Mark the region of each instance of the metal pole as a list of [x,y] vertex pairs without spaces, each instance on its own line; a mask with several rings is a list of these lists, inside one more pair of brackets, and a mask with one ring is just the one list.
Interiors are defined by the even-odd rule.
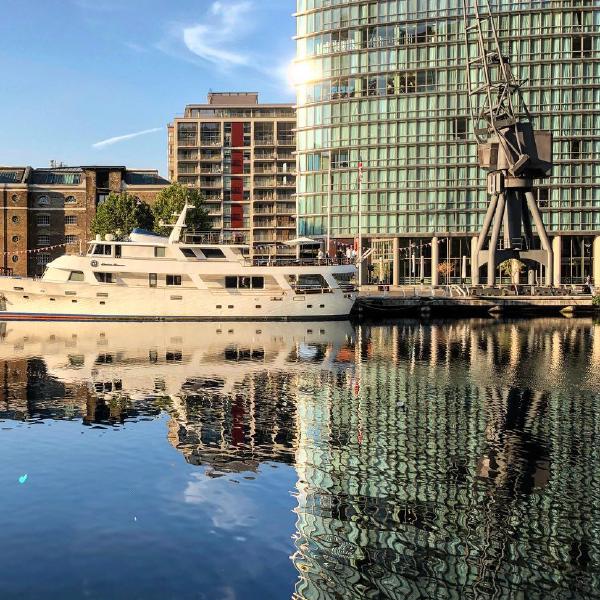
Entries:
[[330,253],[331,229],[331,211],[332,189],[332,154],[331,149],[328,154],[329,159],[328,168],[328,182],[327,205],[327,226],[326,249],[326,256]]
[[359,286],[361,286],[363,281],[362,276],[363,267],[362,252],[362,159],[359,159],[361,164],[359,173],[358,216],[358,248],[357,252],[358,260],[358,272]]

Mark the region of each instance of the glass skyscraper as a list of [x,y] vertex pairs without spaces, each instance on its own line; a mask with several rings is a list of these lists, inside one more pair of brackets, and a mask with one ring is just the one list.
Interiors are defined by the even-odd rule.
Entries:
[[[438,282],[436,264],[444,260],[452,263],[452,278],[469,281],[473,242],[482,224],[487,204],[485,173],[479,169],[468,109],[465,71],[466,53],[461,1],[453,0],[297,0],[297,39],[298,123],[297,146],[299,165],[298,192],[298,227],[300,235],[332,235],[330,253],[341,243],[352,243],[358,234],[359,165],[362,161],[362,228],[366,245],[374,249],[367,272],[370,279],[388,283]],[[524,82],[525,95],[536,129],[554,132],[554,176],[538,185],[536,194],[554,250],[555,283],[580,283],[589,274],[600,284],[600,119],[600,7],[595,0],[520,1],[498,0],[492,2],[504,54],[511,59],[514,74]]]

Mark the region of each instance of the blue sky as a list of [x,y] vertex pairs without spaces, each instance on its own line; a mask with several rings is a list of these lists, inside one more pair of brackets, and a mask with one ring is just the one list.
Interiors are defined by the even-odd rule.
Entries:
[[[286,77],[286,68],[294,55],[294,20],[295,0],[0,0],[3,18],[0,22],[0,164],[46,166],[53,159],[69,164],[122,164],[134,167],[157,168],[166,175],[166,124],[177,114],[181,114],[186,104],[204,102],[208,91],[259,91],[262,101],[294,102],[294,92]],[[144,131],[139,136],[114,139]]]

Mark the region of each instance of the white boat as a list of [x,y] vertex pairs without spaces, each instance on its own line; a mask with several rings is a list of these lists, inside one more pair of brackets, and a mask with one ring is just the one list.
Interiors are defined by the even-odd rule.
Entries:
[[0,277],[0,319],[105,320],[195,320],[225,321],[242,320],[314,320],[348,318],[357,294],[352,283],[356,269],[354,265],[330,260],[294,260],[259,263],[248,256],[248,246],[241,244],[214,243],[208,236],[199,243],[187,243],[181,239],[185,227],[187,205],[180,215],[169,238],[135,229],[126,241],[118,241],[111,236],[91,242],[85,255],[64,255],[49,263],[41,278]]

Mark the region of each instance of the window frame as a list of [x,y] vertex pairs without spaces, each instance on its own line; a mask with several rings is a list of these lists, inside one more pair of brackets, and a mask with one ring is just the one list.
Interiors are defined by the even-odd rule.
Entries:
[[182,285],[182,275],[171,274],[171,275],[167,274],[165,279],[166,285],[166,286],[171,287],[183,286]]

